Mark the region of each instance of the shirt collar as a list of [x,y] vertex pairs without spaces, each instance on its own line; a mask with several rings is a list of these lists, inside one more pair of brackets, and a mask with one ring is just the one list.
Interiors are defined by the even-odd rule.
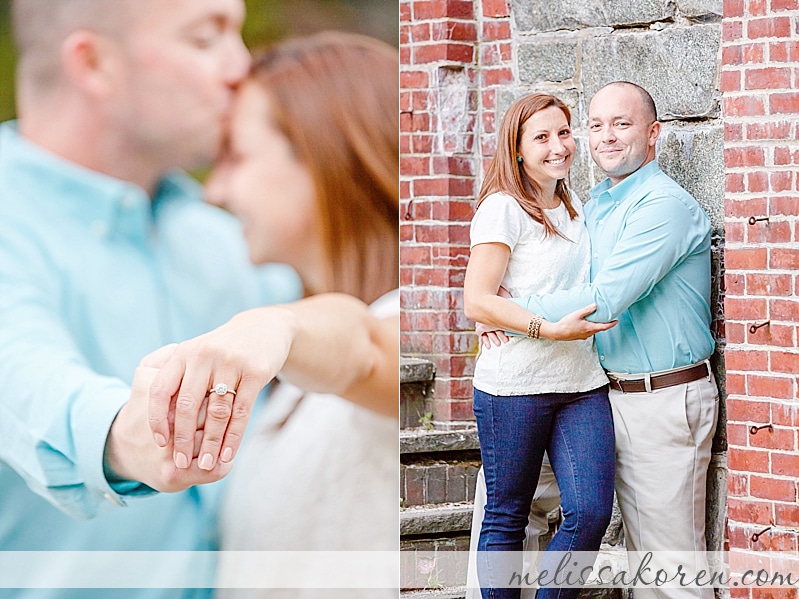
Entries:
[[589,191],[591,199],[603,200],[602,196],[606,194],[608,199],[614,202],[618,205],[627,198],[634,196],[633,192],[645,181],[658,172],[660,172],[660,168],[656,160],[652,160],[631,174],[616,185],[612,185],[608,177]]
[[119,235],[131,238],[147,237],[153,226],[154,213],[166,202],[174,201],[178,197],[199,197],[196,183],[182,172],[168,173],[159,184],[152,199],[140,186],[92,170],[71,162],[28,141],[18,133],[16,121],[0,125],[0,176],[9,176],[15,188],[23,192],[23,196],[45,204],[47,208],[84,222],[98,235]]

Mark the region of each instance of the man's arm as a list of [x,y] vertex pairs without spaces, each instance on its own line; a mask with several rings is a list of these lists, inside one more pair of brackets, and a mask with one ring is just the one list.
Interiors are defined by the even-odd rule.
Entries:
[[697,225],[697,216],[679,200],[671,196],[663,196],[646,200],[632,211],[619,238],[599,272],[594,275],[592,283],[548,294],[516,298],[513,301],[532,312],[540,314],[549,320],[558,320],[570,312],[590,303],[595,303],[598,309],[586,319],[596,322],[604,322],[616,319],[635,302],[647,296],[662,278],[706,240],[707,230]]

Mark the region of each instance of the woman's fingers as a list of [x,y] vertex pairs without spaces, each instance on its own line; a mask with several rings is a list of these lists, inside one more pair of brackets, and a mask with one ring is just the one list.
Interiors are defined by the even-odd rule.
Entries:
[[238,392],[233,403],[230,422],[225,433],[220,458],[222,462],[227,463],[233,460],[238,450],[254,404],[258,395],[263,387],[255,378],[243,378],[239,384]]
[[[187,365],[175,400],[174,441],[174,458],[175,466],[180,469],[188,468],[193,454],[195,431],[197,430],[200,408],[208,392],[210,385],[210,369],[201,364],[190,361]],[[209,415],[206,415],[206,428],[208,424]]]
[[203,439],[199,459],[199,467],[204,470],[212,470],[216,464],[220,454],[223,439],[230,423],[234,405],[242,401],[239,380],[239,374],[230,369],[220,369],[214,373],[208,397]]

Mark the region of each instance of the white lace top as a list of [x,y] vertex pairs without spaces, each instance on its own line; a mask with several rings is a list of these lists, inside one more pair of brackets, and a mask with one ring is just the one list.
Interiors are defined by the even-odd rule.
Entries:
[[[532,219],[510,195],[495,192],[480,204],[471,224],[471,247],[482,243],[501,242],[511,248],[511,256],[501,284],[515,297],[547,293],[589,282],[590,266],[590,242],[585,225],[581,201],[572,194],[572,203],[579,216],[571,221],[564,205],[545,211],[551,222],[568,240],[556,235],[545,236],[543,226]],[[513,336],[509,343],[487,349],[482,348],[477,360],[473,382],[476,389],[495,395],[522,395],[557,392],[577,392],[590,390],[608,383],[599,361],[592,339],[564,342]]]

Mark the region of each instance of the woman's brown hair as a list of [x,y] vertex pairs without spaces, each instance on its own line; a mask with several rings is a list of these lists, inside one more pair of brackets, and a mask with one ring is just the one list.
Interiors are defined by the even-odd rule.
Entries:
[[[547,235],[552,234],[563,236],[549,221],[540,203],[541,188],[525,174],[522,164],[517,161],[523,125],[533,114],[550,107],[559,108],[565,115],[568,123],[571,124],[571,113],[567,106],[557,97],[542,93],[534,93],[516,100],[508,109],[503,118],[498,135],[497,149],[485,176],[477,201],[477,207],[490,194],[500,192],[506,193],[515,199],[532,218],[543,225]],[[571,197],[565,180],[558,180],[554,194],[565,206],[571,219],[576,217],[577,213],[572,205]]]
[[255,55],[250,79],[262,84],[272,101],[275,125],[290,141],[298,158],[312,174],[329,262],[327,288],[313,292],[337,291],[353,295],[368,303],[398,286],[398,266],[399,150],[398,113],[399,95],[397,50],[382,42],[363,36],[339,32],[326,32],[286,41]]

